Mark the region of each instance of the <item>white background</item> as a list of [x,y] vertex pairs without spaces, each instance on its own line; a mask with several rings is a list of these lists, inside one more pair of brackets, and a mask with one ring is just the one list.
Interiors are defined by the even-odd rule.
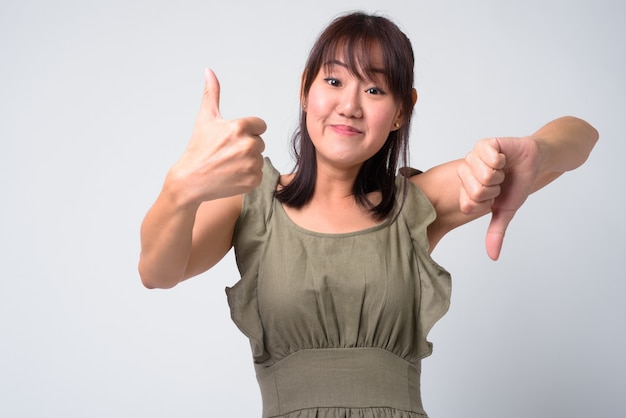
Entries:
[[143,289],[136,271],[139,223],[160,189],[164,174],[186,146],[200,101],[205,65],[214,68],[222,84],[222,114],[228,118],[256,115],[268,121],[266,153],[281,171],[290,170],[289,137],[297,121],[299,78],[308,51],[319,31],[338,13],[355,9],[384,13],[394,19],[412,39],[416,56],[416,86],[420,93],[412,136],[412,165],[423,169],[466,154],[480,137],[529,134],[549,120],[569,113],[586,119],[600,131],[601,139],[586,165],[532,196],[510,227],[500,262],[489,261],[482,246],[487,218],[454,232],[435,250],[434,257],[453,274],[452,308],[430,333],[435,353],[424,361],[422,381],[425,408],[433,418],[626,417],[624,268],[626,232],[623,210],[625,193],[626,7],[621,0],[431,1],[386,0],[354,1],[163,1],[3,0],[0,9],[0,417],[259,417],[260,401],[247,341],[230,320],[223,289],[239,279],[231,255],[212,271],[167,291]]

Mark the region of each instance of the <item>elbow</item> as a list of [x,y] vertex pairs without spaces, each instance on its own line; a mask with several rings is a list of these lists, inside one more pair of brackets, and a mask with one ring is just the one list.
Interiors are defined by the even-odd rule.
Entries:
[[590,141],[594,146],[599,139],[599,133],[597,129],[589,123],[581,119],[579,119],[580,123],[583,124],[584,128],[588,133],[588,137]]
[[599,139],[599,133],[597,129],[585,120],[572,116],[565,116],[559,119],[567,123],[570,128],[569,132],[572,137],[577,139],[573,143],[577,156],[575,159],[577,162],[575,167],[582,165],[588,158]]
[[593,132],[593,144],[595,145],[598,141],[600,136],[598,131],[597,130],[597,129],[590,125],[589,126]]
[[585,160],[588,158],[599,139],[599,133],[597,129],[593,126],[584,120],[580,120],[580,123],[584,126],[580,129],[583,129],[586,135],[587,141]]
[[138,265],[138,271],[142,285],[147,289],[153,289],[158,288],[156,281],[154,280],[152,276],[145,271],[145,269],[140,261]]
[[585,136],[591,144],[592,148],[599,139],[599,133],[596,128],[586,121],[580,118],[573,116],[564,116],[562,119],[568,120],[572,123],[574,123],[578,130],[585,133]]
[[181,280],[172,280],[158,275],[148,271],[148,270],[140,260],[138,267],[138,271],[142,285],[147,289],[168,289],[173,287]]
[[159,288],[149,277],[140,273],[140,277],[142,285],[147,289],[155,289]]

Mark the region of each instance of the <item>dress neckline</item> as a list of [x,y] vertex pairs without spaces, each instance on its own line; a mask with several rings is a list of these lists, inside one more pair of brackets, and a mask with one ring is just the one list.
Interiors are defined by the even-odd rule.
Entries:
[[386,227],[390,222],[391,217],[387,217],[384,221],[372,226],[352,231],[336,233],[322,232],[305,228],[296,223],[287,213],[282,203],[274,198],[274,205],[278,210],[279,215],[287,224],[290,228],[308,235],[329,238],[337,238],[357,236],[375,232]]

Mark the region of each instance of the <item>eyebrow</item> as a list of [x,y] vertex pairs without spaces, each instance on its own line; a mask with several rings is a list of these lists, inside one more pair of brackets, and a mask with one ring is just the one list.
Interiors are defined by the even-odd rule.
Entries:
[[[337,59],[326,61],[325,66],[330,66],[337,65],[342,67],[348,69],[348,65],[342,61],[341,61]],[[364,69],[366,73],[379,73],[384,75],[385,73],[386,72],[382,69],[373,67],[369,67],[371,68]]]

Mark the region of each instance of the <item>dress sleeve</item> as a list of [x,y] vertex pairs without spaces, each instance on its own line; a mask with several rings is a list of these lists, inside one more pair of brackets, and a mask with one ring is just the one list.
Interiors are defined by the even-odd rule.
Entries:
[[262,184],[244,197],[242,211],[235,227],[233,243],[237,265],[241,276],[240,280],[234,285],[226,288],[227,298],[231,313],[231,317],[237,326],[250,340],[254,362],[258,364],[269,360],[269,355],[265,349],[263,328],[259,313],[257,294],[257,281],[259,269],[259,260],[261,259],[268,230],[267,225],[273,211],[273,197],[279,174],[267,157],[264,163]]
[[450,305],[451,291],[451,275],[431,258],[429,250],[430,245],[427,234],[427,228],[436,218],[436,213],[431,203],[422,190],[411,182],[399,177],[400,181],[406,181],[406,197],[401,212],[401,218],[405,223],[410,233],[411,243],[417,262],[418,269],[417,276],[419,292],[417,296],[419,302],[416,306],[417,326],[415,354],[418,358],[428,357],[432,352],[432,344],[427,339],[427,335],[436,322],[448,311]]

